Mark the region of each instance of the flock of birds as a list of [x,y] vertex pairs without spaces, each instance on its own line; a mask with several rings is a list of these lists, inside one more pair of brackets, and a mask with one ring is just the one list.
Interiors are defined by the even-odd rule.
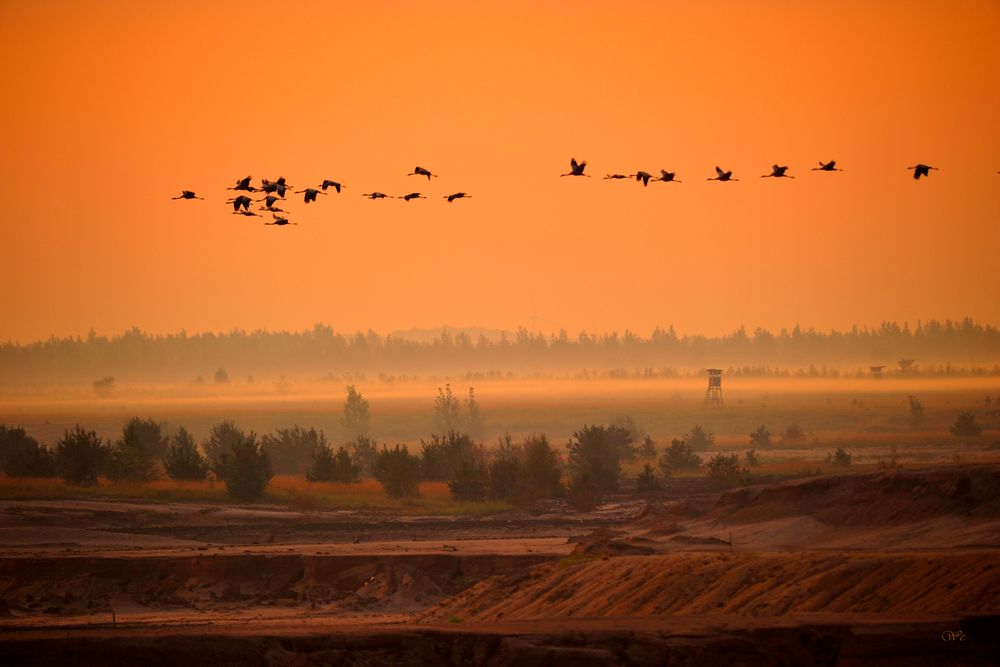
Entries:
[[[319,195],[327,195],[330,188],[339,194],[347,187],[337,181],[326,179],[318,186],[295,191],[283,176],[275,180],[261,179],[260,185],[256,187],[252,184],[252,175],[237,180],[234,186],[226,189],[230,190],[251,193],[262,193],[263,199],[253,199],[249,194],[238,194],[225,202],[232,205],[234,214],[252,217],[262,217],[250,209],[253,203],[263,204],[256,209],[271,213],[272,221],[263,224],[279,226],[298,225],[286,217],[286,211],[277,205],[284,201],[286,194],[302,194],[305,205],[317,201]],[[361,194],[371,200],[397,198],[408,202],[415,199],[428,199],[420,192],[413,192],[397,197],[377,191]],[[424,176],[428,181],[438,176],[427,169],[417,165],[408,176]],[[182,190],[180,195],[171,199],[196,200],[205,200],[192,190]],[[442,197],[451,203],[459,199],[469,198],[472,196],[464,192],[456,192]]]
[[[323,180],[320,185],[294,192],[283,176],[274,181],[263,179],[258,187],[253,187],[251,175],[236,181],[234,186],[226,189],[250,193],[261,193],[264,198],[255,200],[246,194],[239,194],[225,202],[232,205],[234,214],[252,217],[262,217],[250,209],[253,202],[264,204],[256,209],[272,213],[272,221],[263,224],[281,226],[296,225],[285,216],[286,211],[275,205],[284,201],[286,193],[302,194],[305,205],[316,201],[319,195],[328,195],[328,189],[332,189],[339,195],[345,187],[339,181]],[[603,176],[607,180],[627,180],[634,179],[646,187],[650,182],[681,183],[676,173],[661,169],[659,178],[648,172],[639,170],[631,174],[614,173]],[[420,192],[413,192],[397,197],[376,191],[361,195],[371,200],[397,198],[407,202],[416,199],[428,199]],[[588,163],[571,158],[570,171],[559,176],[590,177],[585,171]],[[774,164],[770,172],[759,177],[763,178],[796,178],[788,172],[789,166]],[[733,177],[733,171],[715,166],[716,175],[705,180],[727,182],[741,180]],[[913,171],[913,178],[929,177],[930,171],[938,168],[919,163],[906,169]],[[834,159],[826,162],[821,161],[811,171],[842,172]],[[407,176],[424,176],[429,181],[439,175],[417,165]],[[456,192],[442,197],[450,203],[472,196],[464,192]],[[183,190],[182,194],[172,199],[202,200],[195,191]]]

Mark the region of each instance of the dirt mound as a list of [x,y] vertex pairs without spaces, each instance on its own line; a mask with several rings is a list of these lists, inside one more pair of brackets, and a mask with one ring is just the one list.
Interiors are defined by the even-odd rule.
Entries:
[[302,605],[404,612],[418,611],[491,575],[502,574],[545,561],[545,556],[477,556],[452,554],[391,556],[316,556],[295,554],[276,556],[244,555],[102,558],[98,557],[0,558],[0,597],[16,614],[83,614],[105,612],[130,604],[149,608],[238,609],[256,605]]
[[727,523],[753,523],[793,516],[807,515],[827,525],[844,526],[866,526],[904,523],[951,515],[977,520],[1000,519],[1000,466],[957,466],[930,471],[893,471],[825,476],[732,490],[725,493],[706,518],[723,520]]
[[529,573],[487,580],[440,604],[421,617],[431,622],[456,617],[483,622],[556,618],[660,616],[664,615],[716,613],[769,616],[806,612],[898,614],[905,613],[995,613],[1000,611],[1000,550],[973,553],[943,554],[856,554],[799,553],[754,555],[713,553],[630,556],[611,559],[568,560],[537,566]]

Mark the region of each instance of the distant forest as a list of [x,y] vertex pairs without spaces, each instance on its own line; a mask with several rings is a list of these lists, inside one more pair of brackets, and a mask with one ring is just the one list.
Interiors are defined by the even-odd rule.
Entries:
[[382,380],[456,376],[554,375],[559,376],[670,376],[714,366],[745,375],[852,375],[873,365],[885,365],[887,373],[939,374],[1000,373],[1000,329],[966,319],[962,321],[931,321],[911,326],[888,322],[875,329],[862,328],[825,332],[797,327],[773,333],[759,328],[751,333],[742,328],[722,337],[678,336],[672,328],[655,330],[648,339],[631,333],[545,335],[522,329],[510,335],[472,337],[444,330],[435,339],[419,341],[403,336],[381,336],[374,332],[342,334],[323,324],[301,332],[235,331],[224,333],[149,335],[136,328],[111,338],[91,333],[85,338],[57,338],[26,344],[0,344],[0,385],[88,383],[106,376],[124,382],[188,382],[202,377],[208,382],[231,378],[238,382],[250,377],[311,380],[382,376]]

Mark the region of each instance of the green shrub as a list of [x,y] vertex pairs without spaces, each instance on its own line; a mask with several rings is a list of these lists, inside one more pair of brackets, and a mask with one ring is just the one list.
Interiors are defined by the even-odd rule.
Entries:
[[707,477],[713,485],[719,488],[726,488],[750,483],[750,474],[747,468],[740,467],[738,454],[720,454],[712,456],[707,465],[708,470]]
[[350,454],[344,447],[340,447],[335,455],[330,447],[324,444],[316,449],[313,454],[312,461],[306,472],[306,476],[309,481],[318,482],[354,483],[359,481],[360,467],[353,462]]
[[204,456],[202,455],[189,432],[183,427],[179,427],[175,435],[171,438],[167,454],[164,460],[164,467],[169,477],[175,480],[203,480],[207,477],[208,469],[208,464]]
[[765,425],[761,425],[754,431],[750,433],[750,444],[755,448],[765,448],[771,446],[770,433],[766,428]]
[[324,433],[313,428],[306,429],[297,425],[290,428],[277,429],[273,434],[266,434],[260,439],[263,450],[267,453],[276,474],[301,474],[311,465],[315,452],[322,447],[328,446]]
[[701,426],[696,424],[689,433],[685,435],[684,440],[692,450],[703,450],[710,449],[714,444],[714,434]]
[[471,457],[482,461],[485,457],[484,453],[477,448],[468,434],[450,430],[443,436],[432,434],[428,442],[421,439],[421,454],[423,470],[423,478],[432,481],[449,481],[453,479],[459,467],[465,459]]
[[678,439],[673,439],[669,448],[665,450],[659,461],[659,467],[664,475],[669,476],[675,472],[681,470],[698,468],[702,464],[702,460],[698,455],[694,453],[691,447],[686,441]]
[[262,497],[268,483],[273,475],[269,458],[257,441],[255,434],[251,433],[232,445],[229,454],[224,458],[225,464],[224,477],[228,494],[233,499],[244,502],[253,501]]
[[662,490],[662,484],[656,475],[653,466],[646,462],[636,480],[636,487],[638,492],[643,493],[648,493]]
[[596,488],[599,493],[616,490],[621,476],[621,459],[631,448],[631,435],[627,429],[616,426],[583,426],[580,431],[574,432],[568,445],[570,474],[571,480],[580,480],[578,487],[582,489],[592,487]]
[[86,431],[77,424],[72,431],[68,430],[57,444],[55,456],[57,471],[61,477],[71,484],[81,486],[92,486],[96,484],[98,476],[105,472],[109,458],[110,448],[94,431]]
[[983,428],[977,421],[974,414],[969,411],[963,411],[957,415],[955,420],[949,429],[952,435],[956,437],[969,437],[973,438],[981,435]]
[[850,466],[852,463],[852,455],[839,446],[834,452],[827,455],[827,462],[839,466]]
[[224,479],[228,465],[228,460],[235,446],[245,441],[247,435],[231,421],[224,421],[211,427],[209,438],[202,447],[211,472],[219,479]]
[[23,428],[9,428],[0,424],[0,469],[9,476],[17,478],[30,477],[55,477],[55,458],[50,450],[40,445],[33,437],[27,435]]
[[144,420],[134,416],[123,427],[122,436],[112,446],[108,474],[113,480],[146,481],[153,479],[157,476],[156,461],[166,455],[169,444],[168,440],[162,433],[162,425],[150,419]]
[[393,497],[414,497],[419,495],[419,487],[421,480],[421,459],[410,454],[405,445],[397,444],[393,449],[389,449],[384,445],[375,458],[373,466],[373,475],[380,483],[388,494]]

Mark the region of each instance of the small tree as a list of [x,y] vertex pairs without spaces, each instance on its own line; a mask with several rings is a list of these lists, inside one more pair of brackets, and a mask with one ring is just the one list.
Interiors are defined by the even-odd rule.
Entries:
[[428,441],[421,440],[421,451],[424,479],[436,481],[449,481],[453,479],[460,463],[467,457],[472,457],[480,461],[484,458],[483,452],[477,448],[468,434],[455,431],[448,431],[443,437],[433,433]]
[[405,445],[397,444],[393,449],[389,449],[384,445],[376,457],[373,466],[373,476],[383,487],[388,495],[395,497],[414,497],[419,495],[419,487],[421,479],[421,462],[418,457],[410,455]]
[[268,455],[256,440],[255,434],[251,433],[233,444],[229,454],[225,459],[225,472],[224,477],[229,497],[242,502],[254,501],[262,497],[268,483],[273,475]]
[[637,491],[641,493],[648,493],[662,490],[662,485],[655,473],[653,466],[648,463],[645,463],[642,470],[637,477],[636,482]]
[[506,434],[499,441],[497,449],[493,451],[487,468],[489,497],[507,500],[514,497],[520,492],[519,486],[523,473],[521,460],[523,459],[523,447],[514,444],[510,435]]
[[373,465],[378,451],[374,440],[364,436],[358,436],[351,445],[353,452],[353,460],[360,468],[361,473],[368,475],[372,475]]
[[794,444],[803,442],[806,438],[806,433],[797,423],[793,422],[786,428],[782,436],[782,444]]
[[568,445],[571,482],[580,491],[592,488],[597,490],[598,494],[617,489],[621,472],[621,461],[623,454],[631,446],[631,438],[629,433],[621,427],[589,426],[585,425],[580,431],[574,432]]
[[435,400],[434,411],[434,430],[439,433],[451,431],[455,431],[461,428],[461,405],[458,399],[453,395],[450,384],[446,384],[444,389],[438,387],[438,396]]
[[949,429],[950,432],[953,436],[961,438],[975,438],[982,434],[983,428],[977,421],[974,414],[969,411],[964,411],[959,413]]
[[638,454],[640,458],[648,459],[655,458],[657,454],[655,444],[652,438],[648,435],[645,435],[638,450]]
[[712,456],[707,465],[708,470],[707,477],[713,485],[719,488],[727,488],[739,485],[750,484],[750,474],[748,469],[740,466],[738,454],[719,454]]
[[688,443],[683,440],[673,438],[670,448],[666,449],[660,459],[659,464],[660,468],[664,475],[669,476],[675,472],[681,470],[698,468],[702,463],[702,459],[694,452]]
[[827,462],[837,466],[841,466],[843,467],[850,466],[852,462],[852,455],[842,448],[838,446],[835,452],[827,454]]
[[313,453],[312,462],[306,472],[306,476],[309,481],[318,482],[354,483],[359,480],[360,467],[353,462],[350,453],[343,446],[334,454],[329,446],[324,444]]
[[355,438],[368,436],[370,429],[369,403],[356,388],[353,384],[346,388],[347,394],[341,419],[341,424],[348,437]]
[[234,446],[244,442],[247,435],[231,421],[224,421],[211,427],[209,438],[202,446],[211,471],[219,479],[224,479],[228,464],[228,459],[232,453]]
[[461,501],[481,500],[485,498],[489,481],[489,477],[486,466],[474,456],[470,455],[464,457],[458,461],[456,468],[448,484],[452,497]]
[[472,437],[478,439],[482,437],[483,427],[483,420],[481,410],[477,400],[476,400],[473,387],[469,387],[469,395],[465,402],[465,419],[466,429]]
[[228,372],[223,368],[219,367],[214,373],[214,382],[217,384],[228,384],[230,380]]
[[307,429],[296,425],[290,428],[277,429],[274,434],[264,435],[261,439],[261,444],[270,459],[274,472],[278,474],[302,474],[311,463],[314,453],[321,447],[328,445],[324,433],[313,428]]
[[0,469],[8,476],[17,478],[30,477],[53,477],[55,473],[55,459],[51,451],[41,445],[32,437],[27,435],[23,428],[9,428],[0,424]]
[[747,465],[752,467],[759,465],[759,461],[757,453],[755,448],[751,448],[745,452],[745,458]]
[[699,425],[695,425],[688,434],[685,435],[684,439],[690,448],[697,451],[711,448],[714,444],[714,434]]
[[92,384],[93,391],[100,397],[108,397],[113,393],[115,381],[113,376],[106,376],[98,380],[95,380]]
[[112,446],[110,463],[108,473],[112,479],[132,481],[145,481],[155,478],[157,474],[156,461],[166,455],[170,440],[162,434],[162,425],[151,419],[144,420],[134,416],[124,425],[121,437]]
[[86,431],[77,424],[72,431],[67,430],[61,440],[56,445],[56,463],[58,474],[71,484],[81,486],[96,486],[98,476],[103,473],[106,468],[109,456],[109,446],[93,431]]
[[527,501],[543,498],[559,497],[563,495],[562,474],[563,462],[561,456],[549,443],[546,436],[542,434],[528,436],[521,445],[523,460],[520,479],[518,485],[519,489],[518,496]]
[[765,425],[761,425],[754,431],[750,433],[750,444],[755,448],[766,448],[771,445],[770,436],[770,432],[766,429]]
[[169,477],[175,480],[205,480],[209,467],[205,458],[198,449],[192,436],[184,427],[180,427],[171,439],[164,463],[164,467]]
[[909,411],[910,422],[913,427],[917,427],[923,422],[924,414],[924,406],[922,402],[918,400],[915,396],[909,395],[907,399]]

